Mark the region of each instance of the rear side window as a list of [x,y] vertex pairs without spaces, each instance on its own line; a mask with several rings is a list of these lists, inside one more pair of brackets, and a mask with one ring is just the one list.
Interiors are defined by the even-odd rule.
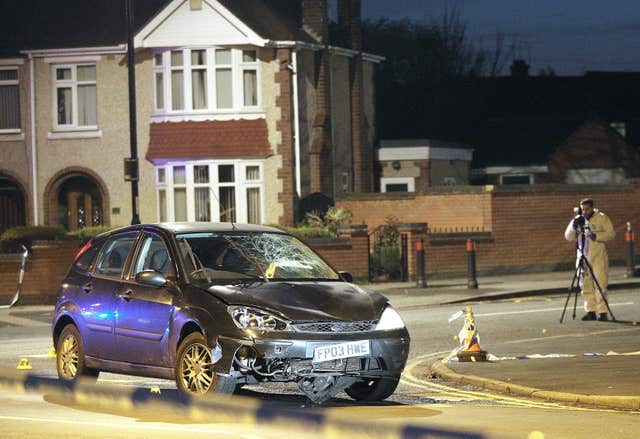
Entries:
[[109,238],[105,244],[96,264],[95,273],[108,276],[117,277],[121,276],[128,256],[137,237],[137,233],[130,233],[132,234],[119,235]]
[[104,241],[93,241],[89,244],[89,248],[84,251],[76,260],[74,263],[75,268],[82,271],[88,271],[93,263]]

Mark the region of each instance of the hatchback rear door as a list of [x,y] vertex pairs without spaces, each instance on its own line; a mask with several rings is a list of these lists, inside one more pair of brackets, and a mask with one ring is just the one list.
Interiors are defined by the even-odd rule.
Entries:
[[90,356],[103,359],[115,359],[116,354],[115,325],[116,299],[115,293],[122,281],[122,276],[134,244],[140,232],[129,232],[111,236],[105,243],[95,265],[93,276],[82,286],[82,299],[79,304],[81,313],[83,317],[87,331],[83,338],[85,343],[85,353]]

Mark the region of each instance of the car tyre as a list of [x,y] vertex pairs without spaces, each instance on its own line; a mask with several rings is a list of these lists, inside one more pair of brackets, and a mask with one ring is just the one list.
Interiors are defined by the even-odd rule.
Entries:
[[399,378],[384,377],[377,379],[366,379],[357,382],[344,390],[352,399],[359,401],[380,401],[385,399],[392,395],[397,387],[399,382]]
[[176,373],[176,382],[178,390],[186,394],[201,397],[214,393],[228,395],[233,394],[236,388],[236,382],[235,378],[221,375],[216,373],[213,369],[211,351],[207,346],[204,336],[198,332],[194,332],[186,337],[180,344],[177,352],[175,369]]
[[66,382],[75,382],[81,377],[85,380],[96,382],[99,375],[99,370],[87,367],[84,352],[84,348],[82,338],[77,328],[74,324],[68,324],[62,330],[58,339],[56,347],[56,360],[57,372],[60,379]]

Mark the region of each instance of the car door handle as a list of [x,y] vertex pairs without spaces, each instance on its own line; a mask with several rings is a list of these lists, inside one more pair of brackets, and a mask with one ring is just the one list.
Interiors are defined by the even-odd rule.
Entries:
[[128,302],[129,301],[131,300],[132,290],[128,290],[124,292],[117,295],[117,297],[122,299]]
[[93,287],[91,283],[84,285],[82,288],[83,291],[88,294],[89,293],[93,290]]

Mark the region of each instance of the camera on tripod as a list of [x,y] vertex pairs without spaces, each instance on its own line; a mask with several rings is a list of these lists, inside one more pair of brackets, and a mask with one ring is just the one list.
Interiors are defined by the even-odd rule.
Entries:
[[588,233],[589,227],[588,221],[583,214],[581,207],[574,207],[573,210],[574,212],[573,227],[579,234],[584,232]]

